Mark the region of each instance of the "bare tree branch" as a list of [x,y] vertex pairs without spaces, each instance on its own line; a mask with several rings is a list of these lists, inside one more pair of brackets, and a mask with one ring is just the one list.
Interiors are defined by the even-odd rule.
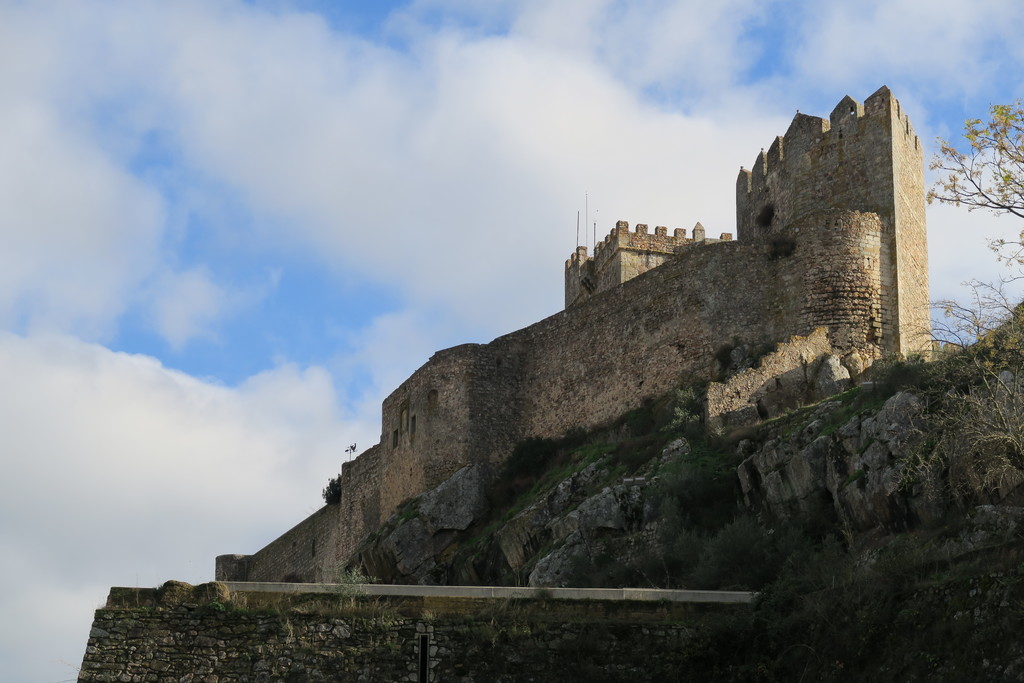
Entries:
[[1024,107],[1019,99],[1012,105],[993,105],[990,109],[991,120],[970,119],[965,122],[964,136],[969,145],[968,151],[961,151],[947,141],[939,139],[940,150],[929,167],[942,173],[928,194],[928,200],[957,205],[966,205],[969,210],[984,209],[1000,213],[1009,213],[1024,219]]

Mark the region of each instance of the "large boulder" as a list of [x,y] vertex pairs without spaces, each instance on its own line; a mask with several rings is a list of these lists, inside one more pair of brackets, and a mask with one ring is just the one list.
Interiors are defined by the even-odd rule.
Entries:
[[461,468],[449,479],[434,489],[422,495],[419,502],[419,516],[429,533],[433,534],[443,530],[464,530],[487,510],[486,486],[490,475],[489,468],[481,463]]
[[528,585],[532,587],[567,587],[574,569],[587,558],[588,554],[582,532],[576,531],[567,538],[563,544],[543,557],[538,561],[528,577]]
[[367,541],[358,553],[360,561],[370,575],[389,581],[411,581],[422,584],[434,583],[438,557],[448,549],[456,539],[459,531],[463,531],[487,511],[486,487],[490,473],[489,466],[477,464],[464,467],[436,488],[421,495],[415,502],[417,513],[407,519],[395,518],[389,521],[380,537]]
[[818,368],[815,380],[815,387],[817,396],[822,397],[832,396],[848,389],[850,385],[850,371],[843,366],[839,358],[829,353],[822,360]]

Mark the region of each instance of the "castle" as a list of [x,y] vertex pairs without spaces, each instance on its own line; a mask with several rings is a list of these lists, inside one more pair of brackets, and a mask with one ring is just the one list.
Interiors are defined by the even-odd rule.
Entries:
[[[254,555],[224,555],[217,557],[217,580],[322,580],[351,558],[358,544],[406,500],[439,485],[467,464],[503,462],[519,440],[533,436],[558,437],[571,428],[598,426],[690,380],[714,379],[724,350],[740,344],[780,344],[815,339],[794,355],[791,370],[827,352],[855,376],[880,355],[925,352],[930,344],[928,281],[922,148],[905,112],[886,86],[861,103],[846,96],[825,119],[797,113],[788,130],[737,177],[736,234],[709,240],[699,222],[691,233],[619,223],[591,256],[580,246],[565,264],[565,311],[485,344],[467,344],[439,351],[383,401],[381,441],[341,468],[341,503],[327,505]],[[726,401],[748,402],[751,396],[728,387]]]

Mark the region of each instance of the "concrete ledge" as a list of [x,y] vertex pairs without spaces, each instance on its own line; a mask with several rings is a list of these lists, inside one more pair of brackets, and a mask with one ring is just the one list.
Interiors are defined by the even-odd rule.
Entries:
[[485,586],[435,586],[368,584],[351,585],[331,584],[253,582],[229,582],[223,582],[231,592],[307,593],[326,593],[351,592],[372,596],[421,596],[455,598],[530,598],[537,599],[669,602],[746,604],[752,601],[755,593],[739,591],[706,591],[633,588],[613,589],[585,588],[536,588]]

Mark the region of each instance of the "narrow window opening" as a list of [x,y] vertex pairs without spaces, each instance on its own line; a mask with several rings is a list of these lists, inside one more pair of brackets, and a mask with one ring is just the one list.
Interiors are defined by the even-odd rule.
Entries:
[[429,634],[423,634],[419,636],[419,647],[418,658],[419,662],[418,671],[418,679],[419,683],[428,683],[429,665]]
[[398,446],[399,434],[399,430],[395,429],[393,433],[393,435],[392,444],[393,448]]
[[316,547],[316,540],[315,537],[312,541],[311,548],[311,557],[315,557],[316,555],[317,548]]
[[414,435],[416,432],[416,416],[412,414],[410,424],[410,435]]
[[428,418],[433,415],[434,415],[437,409],[438,399],[438,391],[435,389],[431,389],[427,395],[427,412]]

